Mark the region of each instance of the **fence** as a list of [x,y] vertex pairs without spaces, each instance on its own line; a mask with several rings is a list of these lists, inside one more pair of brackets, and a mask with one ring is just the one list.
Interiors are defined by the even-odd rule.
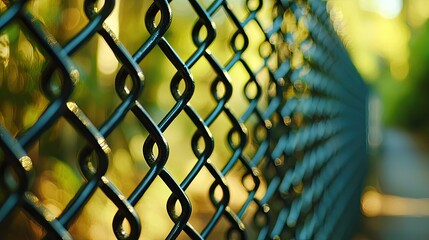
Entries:
[[359,214],[359,197],[366,169],[366,109],[367,89],[336,34],[327,2],[315,0],[285,1],[174,0],[134,1],[79,1],[3,1],[3,12],[0,18],[0,42],[5,53],[0,51],[2,67],[1,94],[0,160],[1,168],[0,219],[2,235],[9,239],[24,238],[101,239],[105,238],[132,239],[213,239],[221,237],[229,239],[340,239],[351,236]]

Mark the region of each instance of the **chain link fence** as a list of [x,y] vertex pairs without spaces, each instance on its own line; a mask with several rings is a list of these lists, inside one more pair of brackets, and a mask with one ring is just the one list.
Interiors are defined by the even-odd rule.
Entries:
[[177,239],[339,239],[350,238],[359,216],[360,195],[367,166],[366,145],[366,115],[367,89],[336,33],[337,23],[327,2],[318,0],[278,1],[247,0],[131,1],[18,1],[4,1],[0,18],[1,101],[0,132],[0,230],[6,239]]

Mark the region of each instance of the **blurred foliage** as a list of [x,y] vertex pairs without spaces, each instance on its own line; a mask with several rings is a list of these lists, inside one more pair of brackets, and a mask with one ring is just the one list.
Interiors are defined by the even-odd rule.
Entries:
[[421,28],[415,31],[410,42],[410,58],[409,62],[410,66],[410,71],[405,82],[398,88],[399,96],[397,99],[396,112],[390,116],[392,119],[392,123],[414,130],[422,130],[429,134],[429,107],[428,103],[429,99],[428,91],[429,87],[429,70],[428,66],[429,62],[429,46],[428,42],[429,36],[429,22],[427,21]]
[[[427,67],[429,60],[429,46],[427,42],[429,35],[429,1],[423,0],[394,0],[390,6],[379,0],[365,0],[347,1],[333,0],[331,3],[341,21],[340,33],[343,37],[352,58],[358,69],[373,88],[383,103],[382,117],[385,126],[393,126],[418,130],[422,130],[429,133],[429,108],[426,103],[429,98],[426,92],[429,86],[429,71]],[[396,15],[391,14],[394,5],[401,5],[400,12]]]

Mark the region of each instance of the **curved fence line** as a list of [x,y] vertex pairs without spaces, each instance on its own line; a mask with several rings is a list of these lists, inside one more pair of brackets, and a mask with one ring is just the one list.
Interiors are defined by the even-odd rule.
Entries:
[[[350,237],[359,214],[359,200],[367,165],[366,146],[367,88],[350,59],[333,26],[327,2],[316,0],[289,1],[157,0],[150,2],[105,0],[101,5],[95,0],[54,3],[44,6],[40,3],[28,1],[3,1],[3,11],[0,17],[0,44],[11,54],[1,58],[0,113],[0,228],[6,237],[19,237],[65,239],[117,238],[122,239],[212,239],[219,237],[230,239],[342,239]],[[103,62],[114,63],[107,72],[98,67]]]

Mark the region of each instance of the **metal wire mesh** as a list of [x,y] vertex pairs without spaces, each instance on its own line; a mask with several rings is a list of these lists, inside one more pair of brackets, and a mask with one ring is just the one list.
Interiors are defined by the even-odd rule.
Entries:
[[[90,219],[101,218],[98,212],[84,212],[98,193],[112,205],[109,221],[114,229],[109,231],[119,239],[202,239],[222,237],[229,239],[342,239],[350,235],[359,210],[359,198],[366,167],[366,108],[367,88],[352,63],[333,26],[326,2],[315,0],[287,1],[240,1],[158,0],[148,3],[104,1],[100,7],[96,0],[86,0],[81,3],[66,3],[84,13],[88,20],[73,34],[48,28],[41,12],[35,13],[28,1],[3,1],[6,7],[0,18],[0,29],[14,28],[36,48],[34,54],[43,64],[37,74],[11,79],[10,64],[3,63],[2,96],[0,137],[1,189],[0,223],[5,234],[17,234],[19,226],[14,219],[30,220],[38,225],[40,238],[91,238],[76,227],[87,214]],[[63,207],[53,208],[49,201],[49,189],[39,191],[33,186],[48,180],[39,168],[49,168],[60,163],[72,169],[76,166],[82,176]],[[95,59],[91,50],[97,37],[107,44],[119,63],[119,70],[113,73],[110,86],[101,74],[83,74]],[[136,33],[147,31],[146,38],[137,39],[134,53],[120,42],[122,37],[110,29],[106,20],[118,4],[130,15],[125,24]],[[151,205],[147,200],[160,188],[168,194],[161,200],[169,219],[167,223],[142,210],[136,205]],[[137,144],[137,157],[131,150],[124,153],[117,142],[132,125],[133,130],[129,135],[142,137]],[[41,112],[26,108],[37,116],[32,120],[7,106],[16,104],[15,109],[25,108],[24,104],[37,105],[36,101],[45,103]],[[180,43],[170,31],[181,27],[194,45]],[[145,225],[165,225],[169,230],[154,236],[145,231]],[[166,77],[161,61],[169,63],[173,73],[163,85],[152,86]],[[27,90],[11,91],[11,81],[22,81]],[[97,97],[98,88],[111,90],[100,95],[114,95],[115,101]],[[175,25],[174,17],[181,14],[195,16]],[[136,185],[123,182],[130,173],[138,179]],[[130,162],[129,170],[108,173]],[[133,8],[142,9],[144,15],[133,15],[129,13]],[[96,109],[108,107],[109,111],[100,117]],[[71,179],[66,179],[63,190],[70,189]],[[88,55],[91,63],[81,61],[81,55]],[[76,148],[80,149],[77,158],[69,151]],[[195,197],[193,188],[205,190]],[[18,66],[30,68],[31,63],[27,62]],[[157,87],[159,98],[151,97]],[[131,144],[135,138],[123,137]],[[30,99],[27,103],[20,102],[19,98]],[[11,29],[5,33],[12,40]],[[48,157],[57,154],[65,159]],[[59,168],[49,170],[58,174]],[[141,27],[136,21],[145,21]],[[146,75],[146,69],[155,73]]]

